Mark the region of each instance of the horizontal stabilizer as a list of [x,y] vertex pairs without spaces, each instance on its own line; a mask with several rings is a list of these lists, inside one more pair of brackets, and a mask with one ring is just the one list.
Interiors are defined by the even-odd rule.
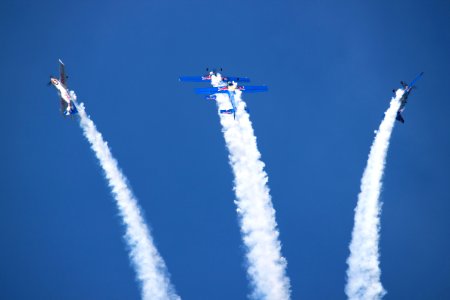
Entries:
[[64,109],[63,114],[67,116],[74,115],[78,113],[78,111],[74,103],[71,100],[70,106],[66,104]]
[[405,122],[399,110],[397,113],[396,120],[402,123],[404,123]]
[[75,105],[72,104],[72,106],[70,112],[71,115],[79,113],[78,112],[78,111]]
[[220,110],[220,113],[225,114],[232,114],[236,111],[233,109],[229,109],[227,110]]

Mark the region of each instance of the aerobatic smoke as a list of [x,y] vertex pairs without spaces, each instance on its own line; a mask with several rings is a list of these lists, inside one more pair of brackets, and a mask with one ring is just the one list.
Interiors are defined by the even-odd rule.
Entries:
[[[148,228],[145,222],[139,207],[137,201],[127,183],[127,180],[121,171],[107,144],[100,133],[98,132],[94,123],[86,113],[83,103],[77,106],[80,118],[80,125],[95,154],[98,159],[107,179],[121,216],[126,228],[125,239],[130,251],[129,255],[136,272],[139,281],[141,285],[141,291],[142,299],[149,300],[181,299],[175,293],[170,283],[168,273],[164,262],[157,250],[154,244]],[[71,90],[71,96],[74,101],[76,100],[75,94]]]
[[[240,97],[241,92],[237,91],[235,97],[238,107],[235,121],[232,115],[219,114],[226,143],[229,153],[229,160],[235,177],[234,188],[237,200],[235,202],[240,221],[242,235],[245,246],[248,265],[247,271],[253,287],[251,298],[269,300],[284,300],[290,298],[290,283],[286,273],[286,260],[281,254],[281,245],[278,239],[279,234],[275,218],[275,213],[267,185],[268,178],[264,170],[264,163],[260,160],[261,156],[257,148],[256,139],[248,114],[245,110],[245,104]],[[219,109],[229,106],[228,94],[218,94],[216,99]]]
[[379,249],[378,245],[379,239],[380,219],[381,205],[379,200],[382,184],[382,178],[384,170],[389,142],[395,121],[397,112],[400,106],[400,100],[404,92],[403,90],[397,90],[395,98],[392,98],[389,109],[385,112],[385,116],[379,127],[372,145],[366,167],[361,180],[361,191],[358,197],[358,201],[355,211],[355,220],[350,247],[350,255],[347,261],[348,267],[347,274],[348,278],[345,290],[349,300],[372,300],[381,299],[386,293],[380,281],[381,272],[379,266]]

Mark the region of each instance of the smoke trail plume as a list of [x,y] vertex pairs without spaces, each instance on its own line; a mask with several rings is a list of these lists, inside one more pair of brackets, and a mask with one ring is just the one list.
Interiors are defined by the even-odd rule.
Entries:
[[372,300],[381,299],[386,293],[380,281],[381,272],[379,266],[379,251],[378,247],[379,237],[381,204],[379,200],[382,184],[382,178],[384,170],[389,142],[394,125],[397,112],[400,106],[400,100],[404,92],[403,90],[397,90],[396,97],[391,100],[389,109],[385,112],[385,116],[376,135],[372,145],[366,167],[361,182],[361,191],[358,197],[358,201],[355,211],[355,220],[350,247],[350,255],[347,261],[348,267],[347,273],[348,279],[346,287],[346,293],[349,300]]
[[[237,198],[235,202],[240,221],[242,235],[245,246],[248,265],[248,274],[253,288],[252,299],[277,300],[290,299],[290,283],[285,271],[287,262],[281,254],[281,246],[278,239],[279,235],[275,218],[275,213],[267,185],[268,178],[264,170],[264,163],[260,160],[261,156],[257,148],[256,139],[248,113],[244,110],[245,104],[240,97],[239,90],[235,97],[238,107],[235,121],[232,115],[223,114],[219,113],[226,144],[229,151],[229,160],[235,177],[234,188]],[[230,109],[228,95],[218,93],[216,99],[220,109]]]
[[[141,285],[141,291],[142,299],[147,300],[180,299],[175,293],[169,281],[169,277],[164,262],[153,243],[149,230],[144,220],[136,199],[127,184],[127,180],[119,168],[116,160],[112,155],[108,146],[94,124],[85,111],[83,103],[77,106],[80,118],[80,125],[95,154],[98,159],[107,179],[113,195],[126,228],[125,240],[130,250],[130,258],[137,274],[137,278]],[[71,96],[74,101],[76,100],[75,94],[71,91]]]

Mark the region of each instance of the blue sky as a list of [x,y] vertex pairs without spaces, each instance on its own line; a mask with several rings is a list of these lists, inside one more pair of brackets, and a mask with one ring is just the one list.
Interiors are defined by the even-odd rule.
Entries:
[[194,1],[47,1],[43,2],[3,1],[0,5],[0,98],[2,105],[0,133],[5,139],[0,151],[0,225],[2,238],[0,254],[0,299],[139,299],[139,291],[122,237],[124,230],[102,172],[76,121],[61,117],[55,89],[46,87],[49,74],[57,74],[57,58],[64,59],[69,77],[69,87],[75,91],[107,141],[138,198],[178,293],[184,299],[245,299],[249,291],[245,274],[244,255],[233,199],[232,176],[215,106],[192,92],[195,84],[179,84],[178,75],[200,75],[206,67],[222,67],[228,75],[249,76],[255,84],[268,84],[269,93],[245,96],[267,172],[292,287],[292,299],[344,299],[346,262],[360,181],[374,133],[400,80],[410,81],[420,70],[425,72],[404,113],[406,123],[395,126],[387,161],[382,198],[384,203],[381,221],[381,279],[388,293],[385,299],[450,299],[449,219],[450,197],[450,128],[448,92],[450,61],[450,3],[446,1],[232,1],[220,2]]

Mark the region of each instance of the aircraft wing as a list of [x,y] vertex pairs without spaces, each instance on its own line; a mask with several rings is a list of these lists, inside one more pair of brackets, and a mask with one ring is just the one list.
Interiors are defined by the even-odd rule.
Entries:
[[219,90],[219,87],[210,87],[208,88],[196,88],[195,91],[198,94],[205,94],[209,95],[217,93],[227,93],[227,90]]
[[418,75],[417,75],[415,79],[411,82],[409,86],[412,86],[410,87],[414,86],[415,83],[421,78],[424,73],[425,72],[422,72]]
[[[211,81],[211,76],[209,75],[205,75],[207,76],[181,76],[179,77],[179,81],[186,82],[207,82]],[[224,76],[223,77],[222,75],[222,80],[225,81],[245,82],[250,82],[250,79],[247,77]]]
[[222,79],[223,81],[227,81],[242,82],[250,82],[250,79],[247,77],[239,77],[227,76],[223,76]]
[[186,82],[207,82],[211,80],[211,78],[208,74],[208,76],[181,76],[179,77],[179,81]]
[[249,93],[260,92],[264,92],[268,91],[268,87],[266,86],[239,86],[239,90],[243,91],[241,92]]
[[61,98],[60,101],[60,105],[61,113],[63,113],[67,110],[68,104],[66,101]]
[[66,86],[67,76],[65,73],[64,63],[60,60],[59,59],[60,67],[60,79],[59,79],[61,83],[65,86]]

